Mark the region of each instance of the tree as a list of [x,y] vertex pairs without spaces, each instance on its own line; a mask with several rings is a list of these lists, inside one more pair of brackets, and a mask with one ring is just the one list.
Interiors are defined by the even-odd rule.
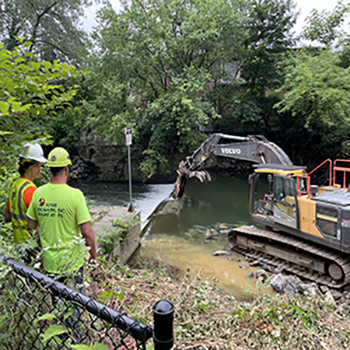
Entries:
[[295,3],[291,0],[255,0],[250,2],[251,6],[249,14],[249,21],[246,25],[247,35],[243,43],[244,47],[240,59],[240,70],[241,86],[239,90],[234,86],[226,85],[224,91],[220,86],[220,90],[216,92],[219,104],[223,105],[222,110],[226,113],[225,118],[218,120],[218,127],[221,128],[224,122],[226,130],[233,132],[238,123],[252,132],[267,133],[276,114],[272,106],[280,99],[273,92],[282,82],[281,75],[277,68],[277,62],[282,58],[284,53],[288,51],[294,46],[296,41],[292,29],[296,21],[298,13],[295,12]]
[[308,18],[308,24],[304,29],[304,39],[322,44],[323,48],[308,47],[292,52],[285,59],[280,61],[280,71],[284,81],[280,88],[276,90],[282,100],[275,105],[280,118],[279,129],[283,134],[284,142],[294,150],[294,159],[310,161],[317,164],[326,157],[332,158],[348,156],[349,152],[349,140],[350,135],[349,118],[350,97],[349,88],[350,84],[349,73],[349,46],[347,36],[339,29],[349,11],[348,5],[343,5],[340,0],[332,12],[313,10]]
[[295,55],[282,62],[285,80],[278,92],[284,97],[276,106],[280,114],[288,112],[290,116],[290,123],[289,136],[299,140],[305,157],[310,159],[315,158],[319,159],[319,149],[323,149],[322,158],[327,154],[332,158],[341,156],[341,144],[346,141],[350,134],[349,122],[350,118],[349,112],[350,106],[350,67],[345,68],[341,66],[341,54],[328,49],[318,51],[300,51]]
[[31,52],[35,53],[36,57],[53,62],[56,59],[62,62],[79,62],[86,54],[86,45],[85,41],[87,37],[86,33],[79,26],[79,22],[84,13],[83,6],[87,6],[91,4],[91,0],[0,0],[0,40],[6,49],[11,50],[18,45],[17,37],[24,38],[25,42],[30,40],[31,44],[27,49]]
[[[92,115],[95,127],[100,126],[107,134],[116,135],[116,130],[122,131],[124,126],[132,126],[135,135],[146,152],[148,159],[143,166],[150,176],[160,164],[166,166],[165,156],[185,152],[192,152],[200,143],[203,138],[199,130],[217,116],[212,104],[207,99],[207,93],[215,79],[219,79],[226,73],[226,63],[238,55],[245,37],[244,24],[247,19],[243,13],[243,5],[238,2],[218,0],[171,1],[167,0],[134,0],[122,2],[123,10],[117,15],[107,3],[99,14],[100,24],[94,34],[94,39],[99,47],[98,63],[94,70],[102,83],[100,96],[107,96],[118,91],[123,92],[114,101],[113,113],[98,116]],[[111,105],[108,100],[104,105]]]
[[7,50],[0,43],[0,175],[0,219],[4,212],[5,201],[10,185],[16,174],[18,156],[24,144],[33,140],[40,142],[48,142],[49,135],[43,130],[42,123],[46,118],[53,117],[60,109],[69,108],[68,103],[77,91],[72,87],[65,89],[58,81],[81,75],[82,72],[75,71],[74,67],[63,64],[59,64],[56,60],[52,63],[47,61],[39,62],[32,53],[23,51],[32,44],[19,39],[17,40],[22,44],[11,51]]

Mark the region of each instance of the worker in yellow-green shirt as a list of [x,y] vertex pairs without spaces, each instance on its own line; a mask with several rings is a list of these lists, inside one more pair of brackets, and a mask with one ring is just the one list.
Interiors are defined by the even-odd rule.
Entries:
[[78,189],[73,188],[67,185],[67,181],[69,173],[69,165],[72,165],[68,152],[63,148],[59,147],[54,149],[49,153],[47,165],[50,169],[51,175],[51,182],[40,187],[35,191],[27,213],[28,219],[28,229],[35,230],[38,224],[40,228],[40,241],[43,252],[43,262],[45,270],[50,273],[61,275],[72,273],[82,269],[84,264],[84,246],[90,247],[90,252],[91,260],[96,261],[96,246],[95,237],[90,223],[91,217],[83,193]]

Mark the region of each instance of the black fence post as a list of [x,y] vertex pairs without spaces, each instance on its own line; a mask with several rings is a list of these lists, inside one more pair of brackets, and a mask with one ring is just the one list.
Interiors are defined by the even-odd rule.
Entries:
[[169,302],[165,300],[160,300],[155,304],[153,308],[154,324],[154,331],[153,335],[154,345],[154,350],[168,350],[172,348],[174,343],[173,330],[174,306]]

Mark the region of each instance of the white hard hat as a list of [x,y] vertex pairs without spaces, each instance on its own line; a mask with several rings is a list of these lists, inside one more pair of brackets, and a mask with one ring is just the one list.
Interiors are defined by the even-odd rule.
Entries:
[[38,144],[36,144],[28,143],[24,145],[24,148],[21,153],[20,156],[21,157],[28,159],[34,160],[38,162],[45,163],[47,162],[47,160],[44,156],[43,150],[41,146]]

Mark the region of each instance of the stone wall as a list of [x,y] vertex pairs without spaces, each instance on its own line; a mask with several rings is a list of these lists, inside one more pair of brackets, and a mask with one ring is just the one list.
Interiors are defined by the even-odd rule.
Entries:
[[[92,181],[96,180],[103,181],[128,181],[128,160],[127,147],[124,145],[112,145],[103,139],[105,138],[95,132],[92,132],[87,135],[82,135],[76,147],[78,154],[73,160],[71,175],[71,180],[80,179],[84,179]],[[135,147],[131,147],[131,166],[132,180],[136,182],[142,182],[142,177],[137,165],[141,162],[140,154]]]
[[[113,145],[104,140],[103,136],[95,132],[91,132],[86,135],[82,134],[78,143],[75,145],[76,155],[72,157],[73,164],[70,174],[70,180],[99,181],[125,182],[129,181],[128,166],[128,155],[127,147],[123,144],[117,145]],[[143,160],[142,149],[136,145],[132,145],[130,149],[131,151],[131,170],[133,182],[162,183],[173,183],[176,179],[176,170],[180,161],[186,158],[187,155],[177,155],[168,159],[171,170],[169,174],[156,173],[152,178],[145,181],[139,168],[139,166]],[[211,173],[219,173],[222,175],[230,176],[234,174],[246,174],[251,171],[252,163],[243,161],[237,161],[223,157],[217,157],[208,161],[207,168]]]

